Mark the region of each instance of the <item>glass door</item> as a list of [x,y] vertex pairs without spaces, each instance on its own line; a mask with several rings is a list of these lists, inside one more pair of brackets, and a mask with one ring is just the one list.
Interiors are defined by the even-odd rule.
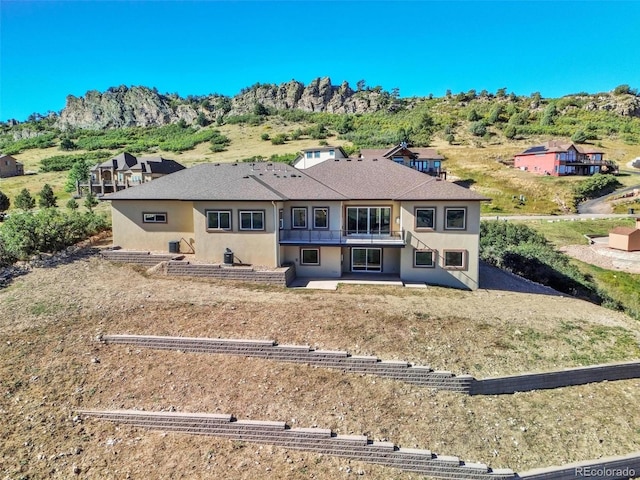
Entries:
[[380,248],[351,248],[352,256],[352,272],[381,272],[382,268],[381,257],[382,257]]

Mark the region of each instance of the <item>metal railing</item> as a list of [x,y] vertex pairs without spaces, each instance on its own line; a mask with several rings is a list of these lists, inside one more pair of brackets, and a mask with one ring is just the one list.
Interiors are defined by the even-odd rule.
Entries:
[[376,244],[405,245],[405,230],[382,232],[372,232],[366,233],[347,230],[318,230],[296,229],[281,229],[279,238],[280,244],[293,243],[314,243],[344,245],[351,244]]

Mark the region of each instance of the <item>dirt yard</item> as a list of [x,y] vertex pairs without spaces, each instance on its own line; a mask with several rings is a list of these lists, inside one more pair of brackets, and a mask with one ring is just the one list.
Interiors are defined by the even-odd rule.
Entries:
[[424,477],[358,462],[223,439],[156,432],[75,418],[77,409],[145,409],[234,414],[237,418],[284,421],[293,426],[330,428],[341,434],[365,434],[374,440],[385,440],[517,471],[640,450],[640,416],[627,406],[637,398],[640,379],[502,396],[473,397],[421,388],[385,379],[257,359],[146,350],[96,343],[96,335],[120,333],[264,339],[401,360],[480,377],[640,358],[638,323],[624,315],[549,291],[534,294],[503,290],[497,282],[473,293],[434,287],[425,289],[367,286],[344,286],[335,291],[290,290],[258,285],[238,285],[151,275],[130,266],[109,264],[94,255],[49,268],[37,268],[0,291],[0,416],[0,478],[164,479],[168,478],[273,479],[330,479],[355,476],[371,479],[415,479]]

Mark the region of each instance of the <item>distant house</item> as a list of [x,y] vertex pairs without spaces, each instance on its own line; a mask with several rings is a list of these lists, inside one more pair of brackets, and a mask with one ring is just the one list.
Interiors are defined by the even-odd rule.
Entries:
[[239,262],[271,268],[294,264],[297,276],[340,278],[343,274],[396,275],[405,282],[423,282],[473,290],[479,287],[479,262],[480,203],[488,199],[471,190],[383,159],[333,158],[304,169],[276,163],[201,164],[137,187],[119,191],[104,197],[112,203],[113,243],[125,249],[167,251],[178,240],[186,242],[197,260],[211,263],[222,262],[228,247]]
[[18,161],[13,157],[9,155],[0,155],[0,178],[4,178],[24,175],[24,167],[22,163]]
[[631,227],[617,227],[610,231],[609,236],[609,241],[608,243],[610,248],[626,251],[640,251],[640,217],[636,219],[636,224],[635,228]]
[[326,146],[324,147],[319,147],[303,149],[301,154],[294,160],[293,165],[295,168],[302,169],[309,168],[322,162],[328,160],[333,160],[349,157],[341,147]]
[[87,187],[95,194],[101,195],[114,192],[144,183],[171,173],[183,170],[184,166],[173,160],[165,159],[161,157],[142,157],[138,158],[125,152],[92,168],[90,174],[90,180],[88,184],[79,185],[79,187]]
[[394,162],[433,176],[446,177],[446,173],[441,166],[445,158],[432,148],[409,148],[406,143],[402,143],[390,149],[361,149],[361,157],[365,159],[386,159]]
[[552,140],[540,145],[533,146],[514,156],[514,167],[523,170],[542,175],[560,176],[573,175],[589,176],[598,173],[617,173],[616,164],[611,161],[604,160],[604,152],[596,148],[581,146],[568,142]]

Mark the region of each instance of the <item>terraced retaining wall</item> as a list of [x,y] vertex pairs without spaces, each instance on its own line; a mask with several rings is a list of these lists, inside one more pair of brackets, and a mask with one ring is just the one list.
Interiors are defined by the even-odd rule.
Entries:
[[194,263],[184,260],[184,255],[174,254],[154,254],[143,251],[129,251],[117,250],[105,250],[101,252],[103,257],[110,261],[136,264],[149,268],[164,263],[164,271],[167,275],[178,276],[204,277],[245,282],[254,282],[284,286],[288,286],[296,277],[295,267],[293,265],[270,270],[256,270],[250,266],[240,266]]
[[362,435],[336,435],[328,429],[316,428],[291,428],[283,422],[244,420],[235,420],[231,415],[151,412],[129,410],[109,411],[83,410],[80,414],[105,420],[158,430],[223,437],[236,440],[281,446],[291,449],[301,450],[346,458],[423,474],[434,478],[468,480],[493,480],[517,478],[510,469],[492,470],[484,464],[463,462],[457,457],[437,455],[428,450],[409,449],[397,447],[392,442],[375,442]]
[[469,393],[473,377],[466,375],[457,376],[447,371],[435,371],[427,366],[413,366],[405,361],[384,361],[372,356],[353,356],[345,351],[315,350],[308,346],[286,345],[277,345],[273,340],[245,340],[126,335],[105,335],[98,338],[103,342],[109,344],[133,344],[137,346],[157,349],[178,350],[188,352],[241,355],[295,363],[304,363],[317,366],[332,368],[355,373],[376,375],[426,387]]
[[356,373],[376,375],[426,387],[477,395],[507,394],[542,389],[549,389],[597,382],[640,378],[640,361],[572,368],[558,371],[517,375],[479,380],[469,375],[456,375],[448,371],[435,371],[427,366],[414,366],[405,361],[385,361],[372,356],[352,356],[347,351],[315,350],[309,346],[279,345],[273,340],[216,339],[202,338],[126,335],[104,335],[99,338],[103,343],[126,344],[134,344],[141,347],[202,353],[241,355],[295,363],[302,363]]

